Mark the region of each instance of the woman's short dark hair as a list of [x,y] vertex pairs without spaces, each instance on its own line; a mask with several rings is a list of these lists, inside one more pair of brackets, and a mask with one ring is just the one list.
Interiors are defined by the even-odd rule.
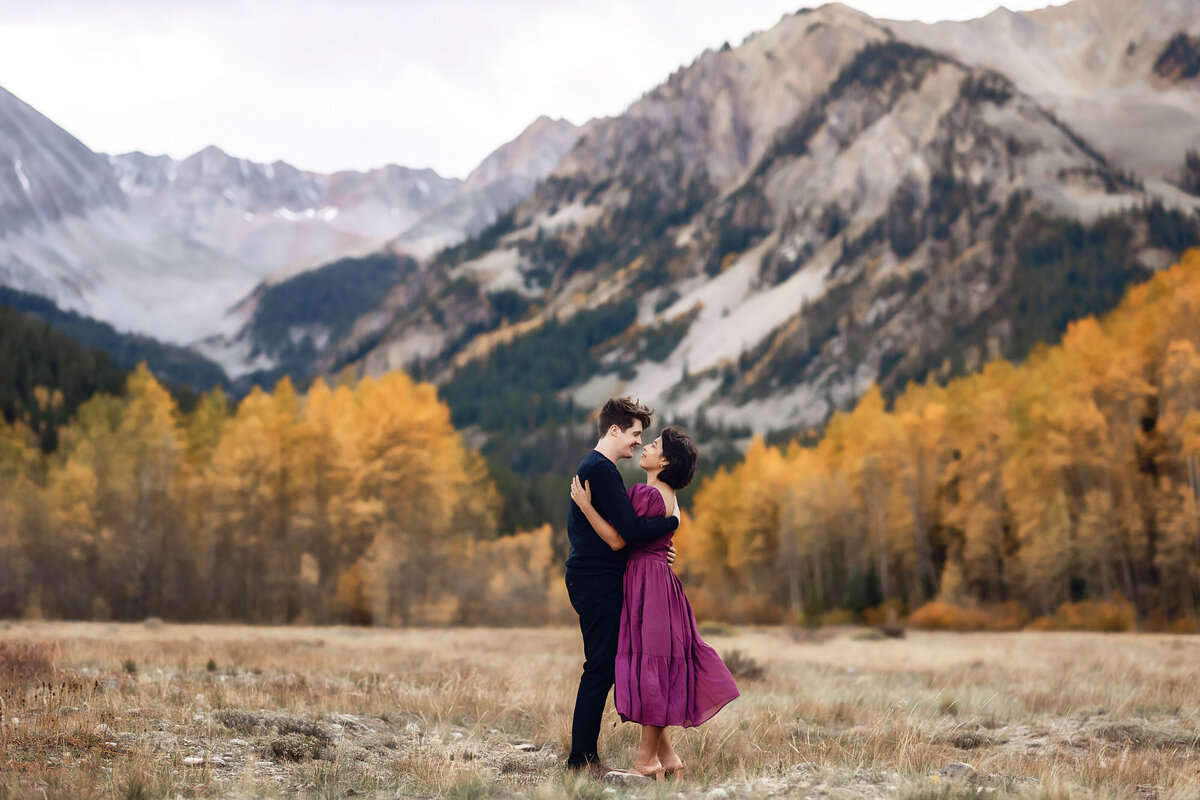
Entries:
[[677,426],[668,426],[661,430],[662,448],[662,457],[669,463],[659,473],[658,478],[674,489],[679,490],[688,485],[694,477],[698,455],[696,448],[689,435]]

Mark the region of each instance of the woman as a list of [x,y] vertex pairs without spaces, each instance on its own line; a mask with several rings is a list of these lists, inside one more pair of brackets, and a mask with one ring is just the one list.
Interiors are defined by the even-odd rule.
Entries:
[[[678,578],[665,560],[672,533],[650,542],[632,546],[624,576],[624,599],[616,664],[615,704],[621,719],[641,724],[641,742],[637,759],[629,771],[648,777],[675,776],[684,768],[664,729],[671,724],[690,727],[704,723],[739,694],[732,676],[715,651],[699,638],[695,618]],[[646,471],[646,483],[632,486],[628,495],[640,517],[666,516],[667,509],[677,509],[676,492],[689,484],[695,474],[696,450],[688,435],[677,427],[666,427],[654,441],[645,445],[638,465]],[[590,504],[590,487],[574,477],[571,495],[602,539],[616,551],[627,544]]]

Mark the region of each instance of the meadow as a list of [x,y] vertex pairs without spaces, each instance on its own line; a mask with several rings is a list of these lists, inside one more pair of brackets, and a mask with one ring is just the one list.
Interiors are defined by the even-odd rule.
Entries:
[[[935,799],[979,797],[1193,799],[1200,793],[1200,640],[1190,636],[1041,632],[963,634],[909,631],[904,638],[888,638],[868,628],[806,629],[705,627],[707,639],[734,667],[743,696],[701,728],[675,732],[688,771],[682,781],[641,786],[614,786],[568,775],[562,767],[582,652],[578,632],[571,629],[379,629],[172,625],[153,620],[143,624],[0,622],[0,798],[505,797],[535,798],[680,797],[709,799],[774,797]],[[633,761],[637,727],[620,723],[609,705],[601,740],[602,753],[615,766]]]

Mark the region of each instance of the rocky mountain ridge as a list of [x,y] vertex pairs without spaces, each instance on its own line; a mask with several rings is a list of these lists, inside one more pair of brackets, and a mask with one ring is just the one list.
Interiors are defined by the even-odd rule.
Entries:
[[1013,12],[1002,7],[982,18],[963,22],[924,23],[883,21],[887,28],[906,41],[949,54],[964,63],[1001,72],[1110,159],[1152,183],[1157,192],[1170,192],[1160,181],[1177,182],[1187,151],[1198,146],[1196,131],[1200,131],[1200,110],[1195,99],[1200,83],[1200,16],[1190,0],[1154,0],[1148,3],[1130,3],[1119,0],[1075,0],[1069,3],[1029,12]]
[[[130,289],[189,296],[190,308],[210,309],[240,279],[242,300],[201,348],[233,374],[331,373],[350,365],[367,374],[402,367],[438,382],[461,424],[492,433],[518,415],[532,425],[575,421],[607,394],[626,391],[692,421],[767,432],[818,426],[875,381],[893,394],[907,381],[958,374],[998,355],[1019,359],[1038,342],[1055,340],[1070,319],[1109,308],[1129,282],[1162,266],[1197,237],[1200,131],[1200,90],[1194,72],[1196,28],[1181,0],[1153,0],[1133,7],[1110,0],[1078,0],[1055,9],[930,26],[876,20],[839,4],[801,10],[736,46],[706,51],[618,115],[578,128],[543,118],[458,183],[400,168],[337,177],[236,160],[212,148],[180,163],[133,154],[112,159],[121,194],[92,214],[127,226],[98,240],[174,247],[209,282],[164,287],[147,267]],[[317,268],[304,251],[314,240],[346,257]],[[1138,136],[1119,130],[1122,119],[1149,121]],[[306,231],[297,244],[279,245],[279,230]],[[409,227],[384,237],[393,210]],[[300,264],[265,273],[265,264]]]
[[5,90],[0,89],[0,164],[5,165],[0,171],[0,236],[7,237],[29,228],[40,228],[97,207],[121,207],[124,201],[123,193],[101,156],[92,152],[76,139],[63,132],[57,134],[49,120]]
[[95,153],[20,99],[0,89],[0,165],[0,232],[0,283],[43,296],[63,308],[172,343],[195,344],[202,340],[233,375],[254,367],[246,347],[238,345],[262,290],[339,258],[371,255],[383,248],[420,257],[479,231],[522,198],[574,140],[577,128],[564,120],[538,119],[515,140],[502,147],[465,180],[443,178],[434,172],[389,165],[372,171],[323,174],[303,171],[283,162],[258,164],[209,147],[183,160],[134,152],[110,157]]
[[286,163],[260,164],[227,155],[217,147],[209,147],[181,161],[135,153],[112,157],[112,163],[130,203],[161,220],[172,229],[274,280],[328,262],[332,257],[378,250],[387,240],[454,196],[461,180],[441,178],[434,170],[414,170],[393,165],[366,172],[340,172],[328,175],[302,171]]
[[[364,352],[359,368],[371,373],[402,366],[437,379],[463,425],[495,426],[497,405],[513,416],[536,395],[544,418],[568,418],[611,393],[628,392],[679,415],[765,432],[817,426],[875,382],[894,392],[908,380],[956,374],[997,356],[1021,358],[1035,343],[1056,339],[1070,319],[1110,308],[1129,282],[1168,262],[1177,245],[1197,237],[1196,198],[1103,152],[1003,72],[910,41],[893,26],[836,4],[791,15],[736,47],[706,52],[615,118],[592,122],[544,183],[496,226],[433,262],[445,275],[400,288],[344,342],[343,355]],[[573,324],[588,330],[573,366],[543,370],[540,358],[556,365]],[[1187,108],[1200,114],[1200,93],[1188,89]],[[1150,16],[1175,0],[1155,0],[1140,12]],[[1180,101],[1173,88],[1153,101],[1166,106]]]

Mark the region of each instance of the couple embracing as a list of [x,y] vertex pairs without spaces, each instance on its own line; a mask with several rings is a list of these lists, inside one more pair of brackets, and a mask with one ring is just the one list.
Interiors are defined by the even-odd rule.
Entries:
[[566,582],[570,600],[580,620],[586,658],[574,709],[568,767],[601,776],[609,769],[598,759],[598,739],[608,691],[615,686],[615,706],[622,720],[641,724],[640,753],[628,772],[654,778],[678,775],[684,764],[673,749],[666,730],[667,726],[697,726],[710,718],[739,694],[731,674],[717,655],[698,635],[694,614],[670,565],[675,556],[671,541],[680,517],[676,493],[694,477],[697,452],[686,432],[669,426],[643,448],[639,463],[648,479],[626,491],[616,463],[633,455],[651,421],[651,410],[628,398],[609,399],[600,412],[598,445],[581,461],[572,484],[568,529],[570,551],[566,564]]

